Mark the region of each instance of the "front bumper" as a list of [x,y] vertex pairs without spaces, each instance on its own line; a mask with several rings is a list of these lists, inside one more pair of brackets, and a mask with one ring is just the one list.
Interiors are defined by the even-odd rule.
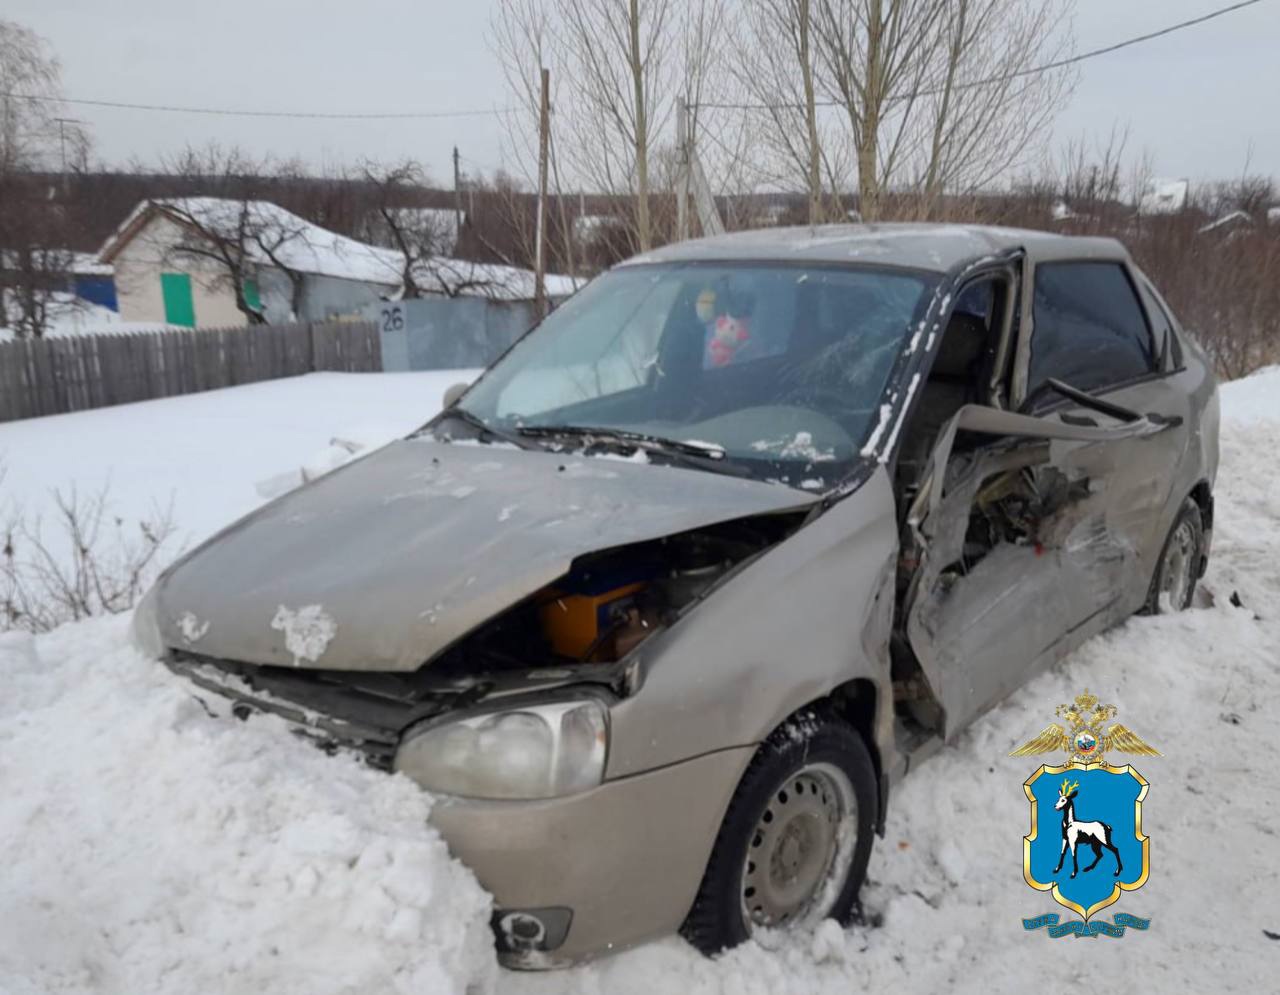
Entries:
[[[677,931],[692,905],[729,800],[754,751],[749,747],[722,751],[611,782],[573,797],[534,801],[485,801],[441,797],[429,817],[456,857],[471,868],[496,901],[495,926],[514,913],[554,910],[561,919],[568,910],[568,932],[554,949],[513,949],[499,931],[499,957],[507,967],[538,968],[561,966]],[[564,929],[552,928],[553,943]]]
[[[508,967],[539,968],[569,964],[677,931],[691,907],[731,796],[755,750],[741,746],[604,783],[593,790],[562,798],[528,801],[488,801],[441,796],[429,817],[456,857],[469,866],[495,900],[494,926],[500,960]],[[373,683],[379,675],[328,675],[238,665],[175,653],[166,664],[201,690],[230,703],[232,713],[242,718],[257,711],[278,715],[297,733],[327,750],[352,750],[376,768],[391,770],[401,731],[407,724],[465,705],[468,695],[418,692],[407,698],[403,688],[382,688]],[[536,928],[534,943],[521,935],[532,919]]]

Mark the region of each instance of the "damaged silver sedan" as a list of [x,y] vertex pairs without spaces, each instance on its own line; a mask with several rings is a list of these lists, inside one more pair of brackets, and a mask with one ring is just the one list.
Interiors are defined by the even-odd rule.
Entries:
[[135,615],[139,642],[231,713],[275,712],[323,748],[356,750],[371,765],[409,777],[438,797],[431,822],[495,898],[495,940],[504,963],[528,968],[568,963],[678,930],[705,952],[736,944],[762,928],[799,928],[851,916],[892,788],[909,770],[1021,684],[1090,637],[1136,612],[1187,608],[1209,553],[1217,456],[1217,392],[1210,364],[1118,242],[995,229],[886,225],[746,233],[669,247],[614,268],[564,304],[422,430],[269,504],[193,551],[164,575]]

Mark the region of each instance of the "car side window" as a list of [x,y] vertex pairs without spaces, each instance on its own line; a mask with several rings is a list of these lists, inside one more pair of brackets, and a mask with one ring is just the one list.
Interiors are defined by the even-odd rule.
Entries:
[[1163,300],[1149,282],[1143,281],[1141,290],[1154,326],[1157,355],[1164,354],[1165,360],[1162,372],[1168,372],[1180,369],[1183,364],[1181,345],[1176,330],[1174,320]]
[[1092,391],[1141,378],[1155,371],[1156,362],[1151,331],[1133,286],[1122,264],[1090,261],[1040,264],[1036,267],[1033,306],[1034,326],[1031,343],[1026,396],[1030,399],[1049,378],[1056,378],[1078,389]]

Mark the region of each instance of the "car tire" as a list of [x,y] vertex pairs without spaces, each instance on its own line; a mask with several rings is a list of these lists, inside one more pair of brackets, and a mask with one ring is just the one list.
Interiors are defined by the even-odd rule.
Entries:
[[1203,521],[1199,505],[1188,497],[1182,504],[1162,547],[1145,604],[1142,610],[1143,614],[1162,614],[1185,610],[1191,606],[1204,554]]
[[756,924],[775,928],[811,928],[827,917],[848,923],[865,876],[878,813],[875,772],[866,745],[858,732],[832,711],[810,707],[793,716],[770,736],[754,756],[730,802],[695,900],[681,930],[688,942],[709,955],[747,940]]

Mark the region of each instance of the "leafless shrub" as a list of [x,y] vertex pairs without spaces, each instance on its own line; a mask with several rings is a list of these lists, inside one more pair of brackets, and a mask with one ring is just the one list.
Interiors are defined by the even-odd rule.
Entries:
[[41,516],[28,517],[16,508],[0,528],[0,630],[48,631],[65,623],[105,614],[117,614],[131,609],[157,575],[175,532],[171,508],[155,509],[151,515],[132,523],[110,512],[107,487],[86,498],[74,488],[53,493],[54,513],[47,524]]

